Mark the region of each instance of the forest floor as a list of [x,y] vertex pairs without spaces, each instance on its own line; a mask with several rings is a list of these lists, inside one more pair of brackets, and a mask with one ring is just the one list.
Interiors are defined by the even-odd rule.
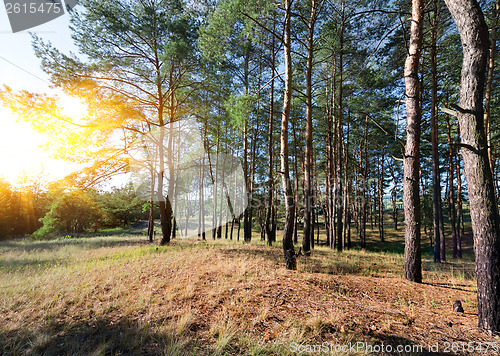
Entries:
[[[437,265],[432,262],[427,241],[423,244],[423,284],[415,284],[403,280],[403,232],[387,229],[385,243],[379,243],[373,230],[366,251],[358,248],[340,253],[323,246],[316,247],[310,257],[299,256],[297,272],[285,270],[280,243],[268,248],[255,233],[252,244],[223,240],[202,242],[197,239],[177,239],[164,248],[147,242],[144,236],[122,235],[42,241],[21,240],[0,242],[0,354],[24,354],[71,355],[104,354],[226,355],[351,354],[469,354],[496,355],[500,347],[500,339],[488,337],[477,329],[476,287],[470,240],[466,245],[464,260],[453,260]],[[465,314],[454,314],[452,306],[454,300],[462,300]]]

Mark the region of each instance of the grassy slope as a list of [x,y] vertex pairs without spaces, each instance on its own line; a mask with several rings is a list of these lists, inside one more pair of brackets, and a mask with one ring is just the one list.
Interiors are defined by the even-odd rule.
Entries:
[[[280,246],[270,248],[257,241],[251,244],[223,241],[176,240],[170,246],[160,247],[148,244],[144,237],[122,236],[36,242],[14,241],[0,243],[0,354],[164,354],[168,355],[229,354],[290,354],[290,343],[319,344],[326,342],[336,345],[353,343],[422,345],[425,349],[438,343],[443,352],[447,342],[469,342],[494,341],[500,346],[500,339],[490,339],[476,329],[477,317],[473,263],[470,256],[465,261],[443,264],[436,267],[427,255],[424,264],[424,284],[418,285],[402,280],[401,234],[388,230],[389,243],[382,245],[371,239],[370,247],[375,250],[390,247],[392,252],[372,252],[357,250],[338,253],[323,247],[316,248],[310,258],[299,257],[298,271],[285,271]],[[459,298],[464,305],[465,315],[452,313],[452,302]]]

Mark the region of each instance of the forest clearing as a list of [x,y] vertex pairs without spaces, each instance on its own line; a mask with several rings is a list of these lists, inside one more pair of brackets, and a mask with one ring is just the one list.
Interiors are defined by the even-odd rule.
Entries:
[[[469,354],[473,344],[475,354],[496,355],[500,340],[480,333],[477,328],[477,307],[474,265],[468,240],[463,260],[434,265],[431,252],[423,255],[424,283],[416,285],[403,279],[402,232],[389,231],[386,246],[391,246],[392,252],[371,252],[358,248],[340,253],[333,252],[326,246],[316,247],[311,257],[299,256],[297,271],[289,271],[284,268],[280,247],[268,247],[255,236],[250,245],[228,240],[175,239],[169,246],[160,247],[149,244],[143,235],[129,235],[124,231],[116,236],[50,240],[37,242],[13,241],[0,243],[0,316],[0,339],[4,354],[77,354],[252,355],[321,354],[317,352],[291,352],[300,349],[291,343],[335,347],[365,343],[353,352],[343,350],[324,354],[427,354],[431,346],[443,354]],[[413,352],[371,353],[364,349],[378,345],[413,347]],[[367,245],[375,250],[380,247],[375,238],[375,231],[370,231]],[[452,307],[454,300],[461,300],[465,313],[455,313]]]

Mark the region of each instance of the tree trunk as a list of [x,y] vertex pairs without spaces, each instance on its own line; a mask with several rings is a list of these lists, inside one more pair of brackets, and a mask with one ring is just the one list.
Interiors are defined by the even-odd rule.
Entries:
[[[267,243],[270,247],[276,239],[276,231],[272,229],[272,219],[274,207],[274,191],[273,162],[273,128],[274,106],[274,79],[271,79],[270,88],[270,100],[268,126],[268,157],[269,161],[268,166],[268,199],[265,226],[267,238]],[[272,77],[274,77],[275,67],[275,37],[272,35],[271,52],[271,63]],[[275,22],[273,20],[273,31],[275,26],[274,27]]]
[[160,162],[160,170],[158,174],[158,197],[159,203],[160,219],[162,234],[162,238],[159,245],[164,245],[170,242],[171,230],[171,217],[172,211],[169,196],[168,198],[168,193],[166,199],[163,194],[164,174],[164,150],[163,143],[164,135],[163,130],[160,130],[159,148]]
[[[462,189],[462,180],[460,162],[459,150],[457,147],[456,164],[457,186],[457,257],[462,259],[462,248],[461,244],[462,240],[462,235],[463,215],[463,207],[461,195]],[[457,136],[460,137],[460,135]]]
[[361,247],[364,248],[366,247],[366,230],[368,201],[366,194],[367,189],[368,167],[368,115],[366,115],[365,120],[364,136],[363,140],[364,158],[364,165],[362,175],[362,213],[361,220],[360,233]]
[[492,85],[494,73],[495,60],[496,54],[496,40],[497,30],[500,13],[500,0],[496,0],[495,5],[495,10],[493,23],[491,29],[491,39],[489,51],[488,68],[485,92],[485,98],[484,121],[487,144],[489,163],[492,176],[494,176],[494,168],[493,149],[491,141],[491,116],[490,111],[491,103]]
[[335,128],[333,124],[333,119],[335,115],[335,83],[336,69],[335,56],[333,56],[333,73],[330,82],[331,94],[329,95],[328,91],[329,85],[326,86],[326,102],[327,111],[326,115],[327,123],[327,155],[328,153],[327,162],[327,180],[326,184],[327,190],[327,221],[325,221],[327,236],[327,242],[329,247],[333,250],[335,243],[335,211],[334,188],[334,173],[335,161],[334,157],[335,155],[334,136]]
[[404,158],[404,175],[403,194],[405,218],[405,264],[404,268],[405,278],[410,281],[422,283],[421,257],[421,248],[420,243],[421,235],[420,226],[421,228],[419,185],[421,112],[419,101],[419,82],[418,75],[419,61],[422,43],[423,0],[412,0],[412,17],[409,53],[406,60],[404,74],[405,78],[407,123],[407,137]]
[[398,228],[398,219],[397,198],[397,188],[398,184],[395,171],[394,168],[394,163],[392,160],[389,168],[393,182],[393,187],[391,191],[392,211],[392,213],[394,228],[397,232]]
[[[244,242],[251,242],[251,213],[250,211],[252,207],[251,199],[252,197],[251,185],[249,180],[250,176],[248,158],[248,118],[245,118],[243,128],[243,166],[246,184],[247,189],[250,189],[248,196],[248,205],[244,212],[243,216]],[[249,45],[245,56],[244,69],[245,95],[248,95],[249,89],[249,71],[250,51],[251,47]]]
[[451,126],[449,118],[449,115],[447,115],[447,135],[449,148],[448,165],[448,206],[449,220],[451,228],[452,235],[452,239],[453,247],[452,245],[453,258],[457,258],[457,234],[455,214],[454,181],[454,172],[455,168],[454,161],[454,151],[453,149],[454,143],[451,136]]
[[484,124],[484,116],[482,104],[489,44],[488,43],[488,30],[481,9],[475,0],[445,0],[460,33],[463,49],[463,61],[460,90],[460,106],[457,114],[460,127],[462,154],[469,193],[472,228],[474,236],[474,246],[478,294],[478,327],[492,334],[500,332],[500,224],[494,189],[493,179],[490,168]]
[[[177,219],[176,219],[178,207],[177,195],[178,183],[177,179],[175,177],[172,195],[172,199],[174,204],[173,211],[173,222],[172,235],[172,239],[176,238],[176,233],[178,228],[177,223]],[[175,152],[177,149],[177,158],[172,167],[178,172],[179,168],[179,163],[181,159],[181,152],[180,148],[181,144],[181,134],[180,136],[181,128],[181,123],[179,120],[178,125],[178,129],[176,133],[177,139],[177,147],[173,149],[173,156],[175,156]],[[173,121],[170,126],[172,131],[173,131]],[[175,167],[175,162],[177,164]],[[173,136],[173,132],[171,133]],[[174,177],[174,175],[171,176]]]
[[[200,176],[200,214],[199,219],[201,222],[201,232],[202,240],[205,241],[206,239],[205,216],[205,188],[204,190],[205,184],[205,168],[206,164],[205,157],[205,153],[202,158],[201,167],[200,166],[201,171]],[[206,134],[206,127],[207,123],[205,121],[205,136]],[[204,137],[204,141],[205,143],[205,139]]]
[[[218,224],[217,213],[217,209],[219,182],[219,175],[220,177],[219,168],[219,150],[220,136],[219,127],[217,124],[217,134],[216,149],[216,153],[215,172],[211,169],[213,186],[212,187],[212,238],[214,241],[217,237],[217,230]],[[210,162],[210,167],[212,166]]]
[[285,14],[284,49],[285,83],[283,105],[281,125],[281,172],[285,204],[285,221],[283,235],[283,250],[287,269],[292,270],[296,270],[296,259],[293,242],[293,229],[295,210],[295,204],[293,192],[289,176],[288,141],[288,125],[290,114],[292,83],[291,42],[291,0],[285,0]]
[[154,212],[155,190],[155,176],[154,159],[151,159],[150,166],[150,171],[151,175],[150,176],[151,180],[150,185],[150,199],[149,210],[148,229],[148,233],[149,241],[153,243],[154,235]]
[[383,214],[384,206],[383,206],[384,172],[384,163],[385,157],[383,153],[382,152],[382,157],[379,156],[379,160],[380,162],[378,167],[379,171],[378,178],[379,185],[378,190],[378,196],[379,218],[379,237],[381,242],[384,242],[384,228],[383,221],[384,223]]
[[335,122],[336,122],[336,154],[335,191],[336,219],[336,225],[337,247],[337,251],[343,251],[344,247],[343,224],[343,211],[344,209],[342,196],[343,192],[342,187],[343,163],[342,158],[343,134],[343,125],[342,121],[343,113],[343,52],[344,38],[345,4],[343,0],[341,6],[341,19],[339,39],[340,46],[339,51],[339,56],[338,71],[339,75],[338,92],[338,109]]
[[350,222],[348,218],[349,212],[349,208],[350,200],[349,202],[350,189],[350,185],[348,173],[349,142],[350,120],[350,111],[348,111],[347,128],[345,143],[343,140],[343,148],[344,162],[343,162],[345,170],[343,185],[344,190],[343,191],[343,221],[343,242],[344,248],[350,248],[348,241],[348,229],[350,233],[349,226]]
[[[225,199],[224,189],[226,184],[225,183],[225,177],[227,170],[226,166],[227,162],[224,161],[221,163],[222,167],[220,170],[221,174],[220,175],[221,177],[219,201],[219,213],[217,233],[217,238],[220,239],[222,238],[222,227],[223,215],[224,209],[227,209],[227,199]],[[225,146],[225,154],[227,151],[227,140],[224,146]],[[227,126],[225,129],[225,137],[227,137]]]
[[442,213],[441,208],[441,191],[439,165],[438,136],[438,130],[437,117],[438,113],[437,108],[438,104],[437,91],[437,51],[436,47],[437,39],[437,22],[439,17],[438,10],[438,0],[433,0],[433,13],[431,33],[430,65],[431,67],[431,133],[432,155],[433,183],[433,222],[434,244],[434,262],[441,262],[440,250],[442,226],[440,226],[441,220],[440,218]]
[[310,255],[311,244],[312,220],[313,195],[312,188],[312,155],[313,145],[312,122],[312,72],[314,52],[314,29],[317,16],[317,9],[318,3],[316,0],[312,0],[311,5],[311,12],[308,27],[307,50],[306,77],[306,132],[305,143],[304,182],[304,214],[303,237],[303,249],[306,256]]
[[[299,158],[298,147],[297,130],[294,124],[293,119],[291,123],[293,135],[293,153],[294,159],[293,163],[294,181],[294,201],[297,202],[299,201],[299,173],[298,164]],[[298,242],[298,211],[299,207],[298,204],[295,204],[294,209],[293,235],[293,242],[296,243]]]

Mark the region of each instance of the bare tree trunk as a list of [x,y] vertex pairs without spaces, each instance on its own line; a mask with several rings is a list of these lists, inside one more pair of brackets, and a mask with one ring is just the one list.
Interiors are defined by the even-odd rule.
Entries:
[[151,159],[150,164],[150,171],[151,175],[150,176],[151,180],[150,185],[150,199],[149,210],[148,229],[148,233],[149,241],[153,243],[154,233],[154,212],[155,190],[155,170],[154,163],[155,159]]
[[497,30],[500,13],[500,0],[496,0],[495,5],[495,13],[493,23],[491,29],[491,39],[489,51],[488,68],[485,92],[485,98],[484,121],[487,144],[489,163],[492,176],[494,176],[494,168],[493,149],[491,141],[491,116],[490,111],[491,103],[492,85],[494,73],[496,50],[496,42]]
[[383,213],[384,209],[383,202],[384,178],[384,163],[385,157],[383,152],[381,158],[379,157],[380,162],[378,166],[379,171],[378,178],[379,185],[378,192],[378,196],[379,218],[379,237],[382,243],[383,241],[384,243],[384,227],[383,223],[384,223]]
[[398,219],[397,198],[397,190],[398,182],[397,180],[393,161],[389,166],[390,173],[393,181],[393,187],[391,191],[392,211],[392,213],[394,228],[397,232],[398,228]]
[[334,182],[335,158],[335,126],[332,122],[335,116],[335,85],[336,69],[335,56],[333,56],[333,74],[330,82],[331,94],[328,94],[328,84],[326,88],[327,118],[327,131],[328,136],[327,141],[328,156],[327,161],[327,180],[326,184],[327,188],[327,215],[328,221],[325,222],[327,233],[327,240],[328,246],[333,250],[335,246],[335,208]]
[[431,246],[432,246],[432,238],[430,234],[428,232],[428,222],[429,218],[428,214],[429,214],[427,207],[427,201],[428,195],[426,194],[427,192],[427,187],[424,183],[423,179],[422,170],[420,166],[419,175],[421,190],[421,196],[423,203],[423,209],[421,208],[422,215],[422,219],[424,231],[424,235],[429,237]]
[[[204,187],[205,181],[205,153],[202,158],[201,167],[200,166],[201,171],[200,176],[200,212],[201,228],[201,232],[202,240],[205,241],[206,239],[205,216],[205,191]],[[205,136],[206,134],[206,127],[207,123],[205,121]],[[205,139],[204,137],[204,141],[205,143]]]
[[454,183],[454,172],[455,168],[454,161],[454,153],[453,149],[454,143],[451,136],[451,126],[448,114],[447,117],[447,135],[449,148],[448,163],[448,205],[449,221],[451,226],[452,238],[452,244],[453,258],[457,258],[457,237],[455,213]]
[[[167,164],[169,176],[167,194],[164,209],[164,219],[162,219],[162,230],[163,234],[160,246],[169,243],[172,235],[172,221],[173,215],[172,202],[174,198],[175,172],[174,165],[173,136],[174,131],[173,126],[175,118],[175,102],[174,93],[171,91],[169,101],[169,127],[168,132],[169,132],[166,150],[167,152]],[[160,123],[161,128],[164,129],[166,125],[163,125],[163,109],[161,113],[162,118]],[[159,190],[161,190],[163,185],[163,178],[164,162],[161,171],[162,169],[162,181]],[[163,138],[158,142],[162,151],[163,151]],[[171,70],[170,75],[170,79],[172,82],[173,73]],[[160,153],[161,159],[163,156],[163,152]],[[163,225],[165,225],[165,229],[163,229]],[[165,133],[162,130],[162,135]]]
[[474,248],[476,263],[476,269],[478,296],[478,327],[492,334],[500,332],[500,224],[488,154],[486,137],[484,127],[484,116],[482,104],[489,44],[488,43],[488,29],[481,10],[476,0],[445,0],[460,34],[463,50],[463,61],[460,90],[460,106],[457,111],[460,128],[462,153],[469,194],[472,226],[474,237]]
[[306,125],[304,174],[304,216],[303,239],[303,249],[306,256],[310,255],[311,244],[312,214],[313,201],[312,182],[312,156],[313,144],[312,121],[312,74],[314,54],[314,29],[317,16],[317,12],[319,4],[317,0],[312,0],[310,17],[308,25],[307,52],[306,75]]
[[287,269],[292,270],[296,270],[296,259],[293,242],[293,228],[295,212],[295,204],[293,192],[289,176],[288,143],[288,125],[290,114],[292,83],[291,42],[291,0],[285,0],[285,29],[284,33],[285,81],[284,95],[281,128],[281,171],[285,205],[285,220],[283,236],[283,250]]
[[[176,178],[174,180],[174,185],[173,189],[172,198],[174,204],[173,211],[173,222],[172,235],[172,239],[176,238],[177,224],[176,216],[177,216],[178,205],[177,196],[178,182]],[[173,167],[177,172],[179,169],[179,164],[181,157],[181,152],[180,148],[181,142],[181,138],[180,134],[181,130],[181,123],[179,120],[178,124],[177,137],[177,147],[173,149],[173,156],[175,156],[175,152],[177,149],[177,157],[176,162],[173,163]],[[173,122],[171,125],[171,129],[173,132]],[[177,163],[177,165],[174,164]]]
[[341,22],[339,32],[339,41],[340,45],[339,52],[339,56],[338,71],[339,75],[338,92],[338,108],[336,120],[336,131],[337,135],[336,142],[336,171],[335,176],[336,180],[335,184],[336,206],[336,222],[337,250],[342,252],[344,248],[343,221],[343,211],[344,209],[342,195],[342,186],[343,164],[342,157],[343,135],[343,125],[342,121],[343,113],[343,54],[344,36],[345,14],[345,2],[341,1]]
[[462,200],[461,196],[462,192],[462,180],[460,163],[459,148],[457,148],[456,163],[457,187],[457,257],[462,259],[462,248],[461,244],[462,240],[463,212],[462,208],[463,208]]
[[[243,128],[243,166],[245,178],[247,189],[250,189],[248,196],[248,205],[244,212],[243,216],[244,242],[251,242],[251,217],[252,201],[251,203],[252,193],[251,188],[249,167],[248,156],[248,118],[245,118]],[[251,49],[248,45],[245,57],[244,68],[245,94],[246,96],[249,91],[249,65],[250,55]]]
[[[220,239],[222,238],[222,224],[223,218],[222,220],[224,208],[225,209],[227,209],[227,199],[223,199],[225,198],[224,190],[225,184],[225,172],[227,172],[227,170],[226,166],[227,162],[222,161],[224,162],[221,162],[222,168],[220,169],[221,175],[220,182],[219,209],[219,214],[217,232],[217,238]],[[225,146],[225,150],[224,155],[227,151],[227,140],[224,145]],[[227,127],[226,125],[225,131],[225,135],[227,138]]]
[[[297,129],[295,126],[294,120],[292,120],[291,125],[292,125],[293,139],[293,154],[294,158],[293,162],[294,182],[294,201],[297,202],[299,201],[299,172],[298,165],[299,157],[298,148]],[[293,234],[293,242],[296,243],[298,242],[298,211],[299,207],[297,203],[294,206],[294,211]]]
[[406,95],[407,129],[407,137],[404,158],[404,165],[403,194],[405,218],[405,264],[404,268],[405,278],[410,281],[422,283],[421,257],[421,234],[420,227],[421,223],[420,212],[419,179],[420,157],[420,138],[421,112],[419,100],[419,85],[418,72],[422,41],[423,4],[423,0],[412,0],[412,17],[409,53],[406,60],[404,73],[405,77]]
[[[159,146],[159,164],[160,170],[158,174],[158,196],[159,204],[160,218],[162,233],[162,238],[159,245],[164,245],[170,242],[171,230],[171,208],[170,201],[168,196],[165,198],[163,194],[164,174],[164,169],[165,165],[164,160],[164,147],[163,143],[164,137],[164,131],[160,129]],[[163,128],[165,126],[160,126]]]
[[374,230],[374,205],[372,200],[372,196],[374,199],[375,192],[371,192],[375,189],[374,184],[373,184],[369,182],[368,189],[368,207],[370,218],[370,224],[371,230]]
[[348,242],[348,232],[351,233],[347,226],[351,223],[348,218],[349,212],[349,205],[350,185],[348,173],[349,142],[350,120],[350,111],[348,111],[347,125],[347,129],[345,143],[343,140],[343,144],[344,166],[345,170],[343,186],[344,186],[343,197],[343,208],[344,206],[343,215],[343,242],[344,248],[346,247],[350,249]]
[[[218,199],[217,191],[219,188],[219,174],[220,176],[219,169],[219,150],[220,136],[219,127],[217,124],[217,131],[216,152],[216,156],[215,169],[213,172],[211,167],[213,185],[212,186],[212,238],[214,241],[217,237],[217,228],[218,224],[217,213],[217,205]],[[210,162],[210,167],[212,166]]]
[[366,233],[367,213],[368,203],[366,194],[367,188],[368,166],[368,115],[366,115],[365,121],[364,136],[363,140],[364,152],[364,165],[362,175],[362,212],[360,232],[361,247],[364,248],[366,247]]
[[[255,189],[255,173],[256,169],[255,168],[257,157],[257,139],[259,131],[259,124],[260,120],[257,120],[254,126],[252,143],[251,148],[251,156],[250,179],[250,189],[248,209],[248,225],[246,235],[246,242],[251,242],[252,234],[252,225],[254,212],[253,201],[253,196]],[[257,102],[257,111],[259,110],[260,102]]]
[[434,248],[434,262],[441,262],[440,248],[442,227],[440,226],[441,220],[441,191],[439,165],[438,136],[437,114],[438,114],[437,108],[438,104],[437,91],[437,50],[436,46],[437,40],[437,31],[439,14],[438,11],[438,0],[433,0],[433,13],[431,33],[430,63],[431,69],[431,133],[432,155],[433,181],[433,216]]
[[[268,126],[268,157],[269,161],[268,168],[268,198],[265,227],[267,238],[267,243],[270,247],[275,240],[276,242],[276,231],[272,229],[272,219],[274,207],[274,196],[273,157],[273,129],[274,107],[274,79],[271,79],[270,88],[270,100]],[[272,35],[271,52],[271,63],[272,77],[274,77],[275,67],[275,37]],[[275,27],[275,23],[273,20],[273,31]]]

